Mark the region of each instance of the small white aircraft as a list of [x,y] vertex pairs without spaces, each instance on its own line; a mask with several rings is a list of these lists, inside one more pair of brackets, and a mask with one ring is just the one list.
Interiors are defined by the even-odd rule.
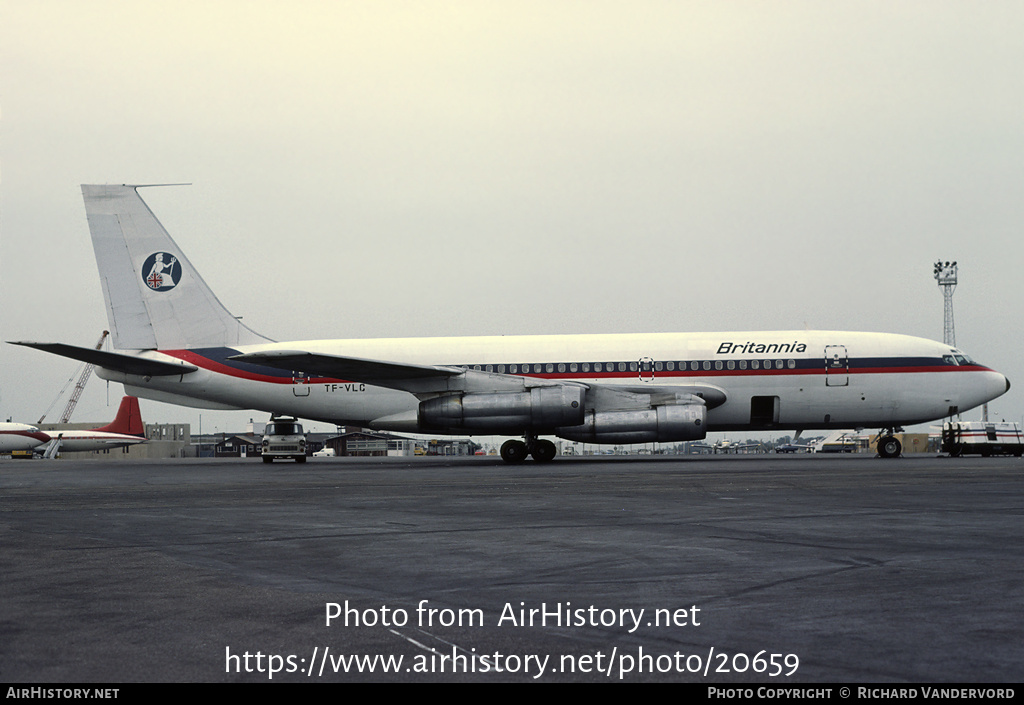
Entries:
[[741,443],[727,439],[722,439],[714,444],[714,453],[734,453],[751,448],[756,448],[759,444],[755,443]]
[[401,432],[520,436],[505,442],[500,453],[507,462],[551,461],[557,448],[545,435],[581,442],[618,444],[701,440],[711,431],[731,432],[865,427],[882,429],[881,455],[898,456],[902,448],[893,434],[903,425],[927,422],[970,409],[1007,392],[1009,383],[1003,375],[938,342],[895,334],[833,331],[659,333],[650,335],[569,335],[304,341],[277,343],[251,330],[226,310],[131,185],[84,185],[82,189],[116,353],[46,341],[17,343],[94,364],[100,378],[123,383],[127,393],[164,402],[214,409],[253,409],[338,424]]
[[15,451],[31,450],[51,440],[49,435],[41,431],[37,427],[26,424],[10,422],[2,422],[0,426],[0,452],[7,453]]
[[146,442],[144,426],[142,421],[137,397],[125,396],[121,401],[118,412],[113,422],[104,426],[90,430],[49,431],[49,443],[43,448],[37,448],[50,458],[58,452],[74,452],[103,450],[134,445]]

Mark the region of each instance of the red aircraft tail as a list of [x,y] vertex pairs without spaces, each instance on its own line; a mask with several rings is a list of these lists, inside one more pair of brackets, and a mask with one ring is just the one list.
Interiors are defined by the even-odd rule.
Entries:
[[122,400],[117,414],[113,422],[105,426],[91,430],[96,431],[144,436],[145,432],[139,405],[138,398],[131,396],[124,396]]

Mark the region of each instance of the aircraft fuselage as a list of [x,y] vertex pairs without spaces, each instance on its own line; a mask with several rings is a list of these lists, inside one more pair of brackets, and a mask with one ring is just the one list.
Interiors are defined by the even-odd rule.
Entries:
[[[179,359],[199,368],[196,372],[174,377],[142,377],[100,368],[100,377],[124,383],[132,395],[207,408],[251,408],[329,422],[370,426],[376,420],[416,410],[419,400],[411,393],[350,380],[314,376],[229,360],[239,354],[296,348],[317,353],[417,364],[441,365],[560,382],[576,382],[639,388],[699,385],[722,390],[725,402],[708,404],[707,431],[814,428],[889,427],[930,421],[977,406],[1007,390],[1003,375],[979,364],[947,346],[930,340],[895,334],[828,331],[760,332],[632,335],[506,336],[493,337],[309,341],[141,353],[154,359]],[[411,430],[406,422],[395,430]]]

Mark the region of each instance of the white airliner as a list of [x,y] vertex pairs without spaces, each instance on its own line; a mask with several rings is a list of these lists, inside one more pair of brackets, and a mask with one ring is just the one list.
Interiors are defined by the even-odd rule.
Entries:
[[54,444],[59,443],[59,451],[66,452],[100,450],[133,445],[145,442],[144,430],[137,397],[126,396],[122,400],[117,414],[113,422],[99,428],[90,430],[41,431],[37,427],[19,423],[0,423],[0,452],[10,452],[14,450],[34,450],[38,452],[45,452],[50,450]]
[[[122,400],[117,414],[113,422],[99,428],[88,430],[49,431],[50,442],[45,449],[39,448],[46,453],[91,451],[125,447],[146,442],[145,433],[137,397],[125,396]],[[59,444],[58,448],[53,448],[53,444]]]
[[638,335],[563,335],[275,342],[246,327],[222,305],[137,193],[138,185],[84,185],[83,193],[116,353],[57,343],[19,343],[97,365],[99,377],[123,383],[128,393],[154,400],[203,408],[254,410],[389,431],[513,436],[500,449],[506,462],[550,461],[557,449],[545,435],[589,443],[677,442],[703,439],[707,432],[868,427],[884,430],[880,454],[898,456],[902,449],[893,434],[899,427],[956,414],[1000,396],[1010,387],[1006,377],[942,343],[895,334],[829,331],[694,333]]
[[50,436],[36,427],[26,424],[11,422],[2,422],[0,426],[0,452],[7,453],[14,451],[31,450],[50,441]]

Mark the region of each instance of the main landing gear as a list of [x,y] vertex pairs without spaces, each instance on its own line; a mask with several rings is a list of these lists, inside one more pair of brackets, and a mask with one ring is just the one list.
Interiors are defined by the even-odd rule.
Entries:
[[902,444],[893,434],[897,432],[902,432],[902,428],[890,428],[880,431],[877,445],[878,455],[883,458],[892,458],[899,457],[902,451]]
[[535,436],[527,435],[525,441],[515,440],[508,440],[501,446],[500,455],[505,462],[512,464],[518,464],[524,462],[529,454],[537,462],[546,463],[554,459],[557,453],[556,445],[549,440],[539,439]]

